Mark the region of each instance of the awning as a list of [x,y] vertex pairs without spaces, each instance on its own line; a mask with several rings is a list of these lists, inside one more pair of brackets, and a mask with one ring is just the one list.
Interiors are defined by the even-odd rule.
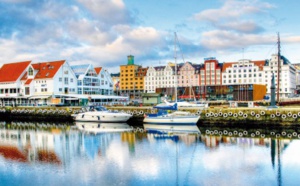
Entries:
[[33,96],[28,99],[47,99],[51,96],[49,95],[41,95],[39,96]]
[[65,98],[65,100],[79,100],[79,98]]

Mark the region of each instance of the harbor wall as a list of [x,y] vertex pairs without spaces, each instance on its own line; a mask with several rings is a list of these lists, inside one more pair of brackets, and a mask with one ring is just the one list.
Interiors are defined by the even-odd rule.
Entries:
[[[248,108],[246,107],[241,108],[215,107],[211,107],[206,109],[188,108],[180,108],[181,111],[188,111],[193,115],[200,115],[200,118],[197,124],[200,126],[273,126],[300,126],[300,107],[292,107],[273,109],[270,110],[265,107]],[[27,121],[54,121],[73,122],[72,114],[76,114],[82,111],[80,107],[4,107],[0,108],[0,120],[9,121],[20,120]],[[108,107],[109,110],[123,112],[132,114],[133,116],[128,122],[129,124],[136,125],[141,125],[145,114],[154,113],[158,111],[150,107]]]

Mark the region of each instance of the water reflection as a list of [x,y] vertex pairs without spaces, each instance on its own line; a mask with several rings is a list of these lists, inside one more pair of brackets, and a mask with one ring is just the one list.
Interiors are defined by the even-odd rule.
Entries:
[[[82,123],[72,126],[50,123],[16,123],[0,123],[0,179],[1,185],[25,185],[29,184],[38,185],[159,185],[217,185],[221,183],[225,185],[292,185],[299,181],[300,163],[300,142],[297,129],[262,129],[197,128],[181,129],[168,127],[156,129],[152,126],[145,126],[146,131],[136,130],[126,125],[117,125],[107,126],[103,129],[110,129],[109,132],[100,131],[87,133],[86,128],[101,130],[101,126]],[[292,137],[287,136],[292,133]]]
[[98,133],[116,132],[121,132],[132,131],[134,127],[130,127],[127,123],[106,123],[88,122],[77,122],[75,123],[78,129],[84,132],[97,134]]

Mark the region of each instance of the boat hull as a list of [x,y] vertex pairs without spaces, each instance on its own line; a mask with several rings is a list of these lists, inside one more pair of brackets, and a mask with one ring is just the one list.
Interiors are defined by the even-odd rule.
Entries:
[[119,123],[127,122],[130,117],[132,117],[132,115],[124,113],[118,113],[100,112],[84,112],[86,113],[81,113],[76,115],[75,120],[76,121],[93,122],[94,122]]
[[164,125],[196,125],[198,121],[200,118],[200,116],[176,116],[178,117],[170,116],[162,116],[152,117],[148,116],[144,118],[143,123],[149,124]]

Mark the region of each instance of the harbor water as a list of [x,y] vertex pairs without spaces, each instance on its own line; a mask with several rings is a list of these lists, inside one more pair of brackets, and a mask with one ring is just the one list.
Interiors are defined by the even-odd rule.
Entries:
[[300,180],[299,174],[300,170],[300,132],[296,129],[245,129],[237,128],[233,129],[192,127],[178,130],[172,127],[165,131],[145,130],[144,126],[132,127],[126,124],[98,125],[93,129],[82,125],[69,125],[53,123],[24,123],[16,122],[6,123],[2,122],[0,126],[0,185],[131,185],[244,185],[297,185]]

